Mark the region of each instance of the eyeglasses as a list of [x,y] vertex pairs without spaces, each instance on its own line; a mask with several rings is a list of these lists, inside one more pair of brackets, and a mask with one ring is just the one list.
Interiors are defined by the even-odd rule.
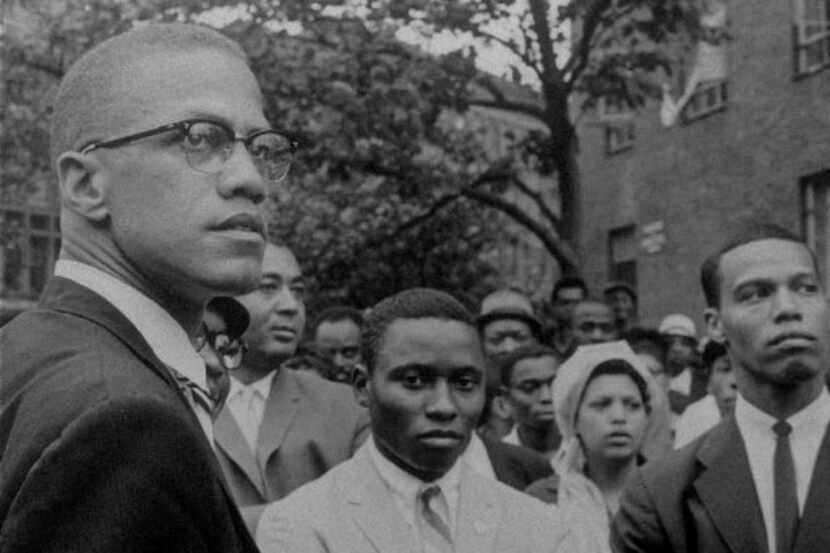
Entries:
[[258,131],[246,137],[237,136],[228,126],[218,122],[202,119],[192,119],[165,125],[141,132],[110,140],[89,143],[79,151],[84,154],[102,148],[116,148],[144,138],[172,131],[179,131],[175,141],[183,150],[189,166],[195,170],[209,174],[219,173],[232,154],[235,142],[242,142],[252,157],[253,161],[263,178],[276,184],[284,179],[289,170],[298,146],[296,141],[281,133],[272,129]]
[[240,338],[233,338],[224,331],[213,332],[203,324],[199,333],[196,337],[194,343],[196,351],[201,351],[208,344],[219,358],[225,368],[229,370],[237,369],[241,364],[242,360],[247,349],[245,342]]

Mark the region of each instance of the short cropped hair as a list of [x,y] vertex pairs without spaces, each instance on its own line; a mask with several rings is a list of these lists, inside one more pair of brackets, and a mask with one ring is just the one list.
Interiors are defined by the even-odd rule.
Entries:
[[354,323],[358,328],[362,328],[364,322],[364,318],[360,310],[349,306],[332,306],[322,311],[315,319],[311,327],[311,335],[314,336],[320,326],[324,323],[334,323],[348,320]]
[[[160,55],[191,52],[205,49],[223,52],[247,62],[245,53],[237,43],[214,29],[200,25],[176,23],[159,23],[144,25],[105,40],[81,56],[67,71],[61,82],[54,101],[50,137],[50,153],[53,164],[63,152],[78,150],[92,141],[112,137],[108,136],[113,119],[117,120],[122,114],[112,112],[110,106],[127,92],[141,86],[134,75],[133,66],[137,61]],[[137,106],[134,112],[140,112],[141,107]]]
[[425,288],[411,288],[384,299],[372,308],[365,320],[361,342],[362,356],[369,374],[373,373],[383,338],[388,328],[394,321],[402,319],[418,319],[433,318],[450,321],[457,321],[470,326],[477,337],[475,318],[460,302],[449,294],[435,289]]
[[560,290],[566,288],[579,288],[583,291],[583,296],[588,296],[589,292],[586,282],[581,277],[563,277],[555,283],[550,296],[550,301],[555,302]]
[[515,367],[519,362],[528,359],[536,359],[544,357],[552,357],[556,362],[558,366],[562,361],[562,356],[555,350],[547,346],[536,344],[530,344],[516,349],[497,358],[499,364],[501,383],[505,388],[509,387],[511,382]]
[[668,345],[664,336],[655,328],[633,327],[622,334],[621,339],[626,341],[635,353],[643,353],[650,354],[662,364],[666,363]]
[[809,252],[814,266],[818,274],[818,265],[815,255],[800,236],[789,230],[771,223],[750,223],[735,234],[718,250],[713,254],[706,258],[701,267],[701,284],[705,298],[708,307],[716,308],[720,306],[720,288],[721,282],[720,263],[723,255],[741,246],[757,241],[773,239],[788,241],[803,245]]

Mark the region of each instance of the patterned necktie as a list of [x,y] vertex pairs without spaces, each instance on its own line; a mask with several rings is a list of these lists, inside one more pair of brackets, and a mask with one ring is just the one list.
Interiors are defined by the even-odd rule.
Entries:
[[208,391],[203,388],[174,369],[170,368],[170,371],[175,380],[177,385],[191,405],[201,407],[210,416],[213,412],[215,405]]
[[435,551],[443,553],[450,553],[454,552],[451,531],[449,525],[449,508],[439,486],[433,485],[422,490],[418,497],[419,512],[422,520],[421,529],[425,542]]
[[794,464],[789,438],[792,428],[790,424],[782,420],[773,424],[773,430],[777,436],[774,457],[774,495],[776,542],[776,553],[792,553],[798,525],[798,505]]

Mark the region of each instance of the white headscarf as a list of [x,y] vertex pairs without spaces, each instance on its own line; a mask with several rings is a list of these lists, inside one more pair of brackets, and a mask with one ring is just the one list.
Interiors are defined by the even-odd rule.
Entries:
[[559,477],[558,505],[568,524],[580,528],[575,533],[582,543],[581,552],[611,553],[608,539],[610,527],[609,513],[603,495],[594,483],[584,475],[585,454],[575,428],[577,413],[588,381],[595,368],[603,362],[613,360],[623,360],[633,367],[646,383],[651,397],[658,393],[657,385],[650,373],[639,358],[624,341],[613,342],[579,347],[558,369],[552,391],[556,421],[563,439],[552,463]]

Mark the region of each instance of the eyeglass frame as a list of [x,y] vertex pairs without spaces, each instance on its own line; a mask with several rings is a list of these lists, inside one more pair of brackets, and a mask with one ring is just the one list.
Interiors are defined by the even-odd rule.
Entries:
[[[209,345],[211,349],[217,356],[225,369],[230,370],[235,370],[241,365],[241,361],[248,349],[247,345],[242,337],[233,338],[227,331],[212,331],[203,323],[194,341],[194,347],[197,352],[202,351],[205,347]],[[225,356],[231,357],[239,354],[239,364],[233,367],[227,366],[224,360]],[[216,339],[220,336],[226,336],[228,339],[228,345],[222,348],[217,348],[216,344]],[[238,344],[238,346],[233,354],[225,353],[233,344]]]
[[[174,130],[178,130],[186,134],[195,123],[209,123],[224,129],[228,136],[232,137],[231,143],[241,142],[249,154],[255,157],[251,152],[250,147],[252,141],[263,134],[270,133],[279,135],[287,140],[289,147],[287,151],[291,156],[285,174],[274,181],[279,182],[283,180],[287,174],[293,161],[293,157],[299,147],[299,142],[281,131],[270,128],[257,131],[245,137],[237,134],[227,125],[218,121],[202,118],[193,118],[167,124],[147,130],[113,139],[93,142],[87,144],[80,149],[79,153],[86,154],[100,148],[117,148],[148,137]],[[188,164],[194,170],[209,174],[214,174],[220,171],[205,171],[194,167],[185,154]],[[231,149],[227,157],[222,161],[223,165],[230,157]]]

